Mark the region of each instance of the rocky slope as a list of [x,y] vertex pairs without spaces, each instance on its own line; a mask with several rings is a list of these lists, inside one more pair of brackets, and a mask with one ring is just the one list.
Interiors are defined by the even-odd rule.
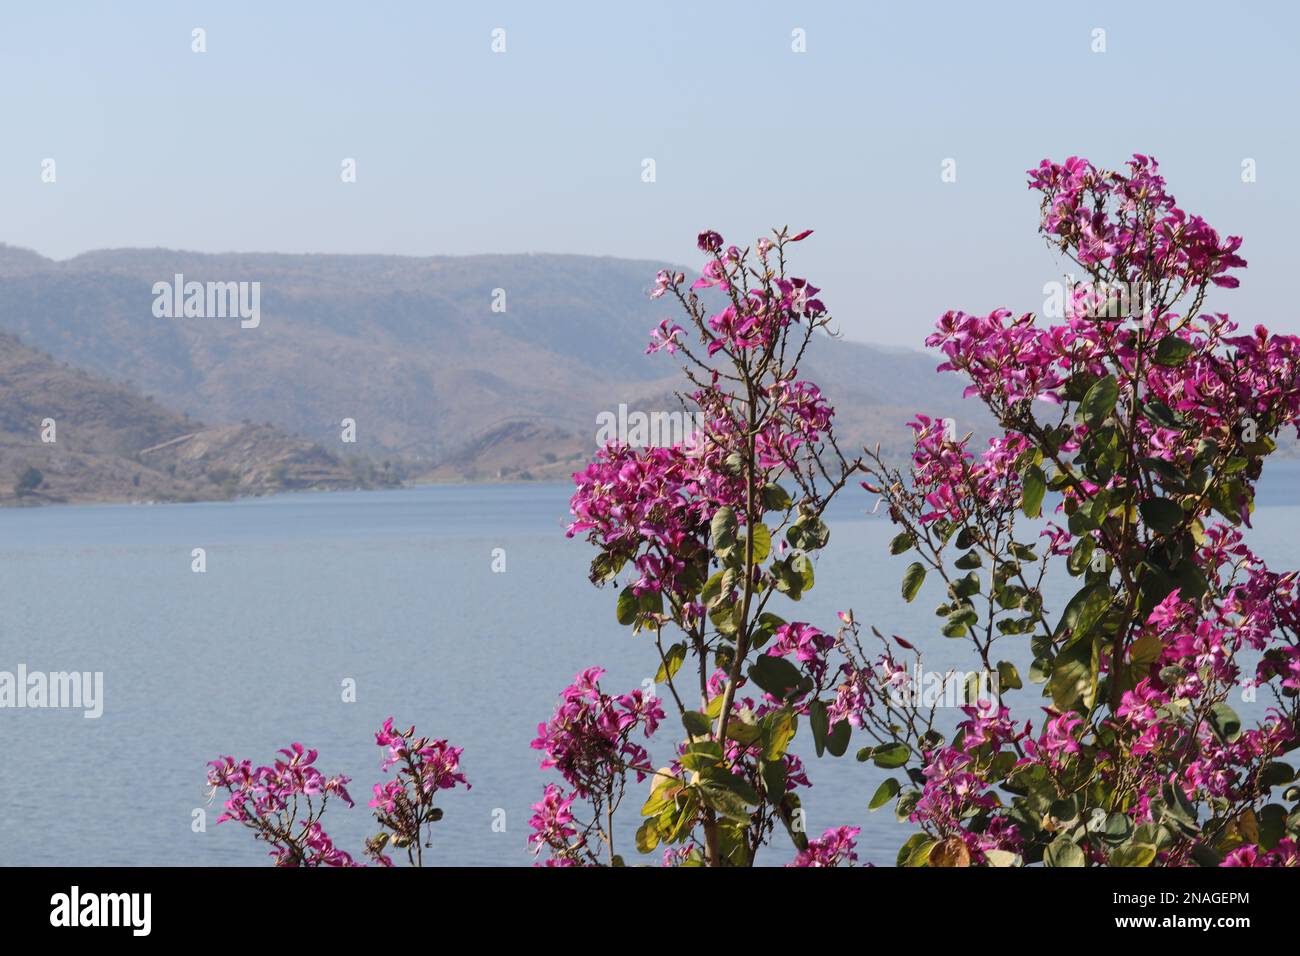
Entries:
[[[563,475],[595,449],[596,415],[625,404],[640,409],[676,408],[672,393],[682,383],[671,357],[644,355],[648,330],[673,311],[646,294],[661,263],[578,256],[516,255],[422,258],[383,256],[237,254],[211,255],[160,249],[99,251],[58,263],[12,247],[0,247],[0,328],[94,375],[131,385],[168,407],[206,421],[262,421],[334,448],[343,418],[357,421],[357,451],[433,478],[468,479]],[[900,452],[910,447],[905,422],[917,411],[956,417],[960,427],[981,430],[983,423],[953,377],[933,374],[937,359],[925,354],[826,339],[815,343],[800,373],[819,382],[838,410],[842,435],[850,443],[876,443]],[[237,318],[161,318],[153,315],[153,283],[172,283],[177,273],[190,282],[260,282],[260,322],[245,329]]]
[[293,489],[363,487],[394,477],[374,473],[370,463],[345,461],[310,441],[291,437],[271,425],[242,424],[210,426],[167,410],[151,398],[60,363],[4,334],[0,334],[0,505],[30,505],[55,502],[204,500]]

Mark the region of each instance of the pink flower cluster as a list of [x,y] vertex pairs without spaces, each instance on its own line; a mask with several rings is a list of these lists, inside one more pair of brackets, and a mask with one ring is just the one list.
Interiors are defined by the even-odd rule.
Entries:
[[820,682],[828,668],[827,655],[835,645],[835,639],[812,625],[800,621],[779,625],[773,633],[772,643],[766,648],[765,653],[774,656],[794,656],[796,660],[806,665],[815,681]]
[[[532,832],[527,840],[536,854],[548,847],[567,852],[575,845],[571,841],[578,833],[572,808],[577,794],[565,795],[561,787],[549,783],[544,789],[542,800],[531,806],[534,813],[529,822]],[[576,866],[571,852],[554,853],[543,862],[544,866]],[[576,845],[579,849],[586,842],[583,837]]]
[[[258,838],[272,845],[271,855],[278,866],[355,866],[350,855],[336,848],[318,823],[329,796],[337,796],[352,807],[353,802],[346,788],[351,779],[342,775],[327,777],[314,766],[318,752],[294,743],[278,752],[284,756],[271,765],[254,768],[249,760],[237,761],[228,754],[208,763],[208,783],[214,790],[225,789],[227,796],[218,824],[232,819],[256,831]],[[297,812],[306,813],[306,818],[296,819]]]
[[1295,840],[1283,837],[1271,851],[1252,844],[1240,847],[1227,854],[1220,866],[1225,867],[1266,867],[1270,868],[1289,867],[1300,867],[1300,849]]
[[602,692],[599,682],[605,671],[597,666],[581,672],[562,693],[559,705],[550,721],[538,725],[538,735],[530,746],[546,754],[540,765],[544,769],[554,767],[582,798],[606,789],[612,775],[634,771],[639,781],[653,771],[647,750],[632,739],[638,730],[646,740],[653,735],[664,715],[660,702],[638,689],[616,698]]
[[227,811],[218,818],[218,823],[231,819],[243,822],[251,817],[287,809],[291,800],[297,796],[309,798],[336,794],[348,804],[354,805],[345,787],[351,778],[341,775],[326,777],[314,765],[319,753],[296,742],[278,751],[286,759],[278,759],[270,766],[253,767],[248,759],[236,763],[232,756],[223,756],[209,763],[208,784],[229,789],[231,793],[225,805]]
[[630,560],[640,573],[633,587],[638,591],[672,589],[689,561],[699,558],[713,512],[741,500],[743,491],[738,482],[708,467],[712,454],[702,455],[680,446],[637,449],[612,443],[599,451],[596,459],[583,472],[573,475],[577,488],[570,502],[574,519],[567,532],[569,537],[583,533],[618,565]]
[[[931,510],[920,517],[924,523],[941,518],[962,521],[980,508],[1014,507],[1020,496],[1020,478],[1015,466],[1017,458],[1028,448],[1028,441],[1022,434],[1012,433],[993,438],[979,460],[966,450],[967,439],[956,439],[945,435],[944,421],[919,414],[908,426],[913,430],[915,443],[912,474],[914,490],[923,497]],[[864,487],[873,490],[870,484],[864,482]]]
[[1124,172],[1100,170],[1084,159],[1072,156],[1060,165],[1044,159],[1037,169],[1028,171],[1030,187],[1043,193],[1042,230],[1075,250],[1081,264],[1108,268],[1114,275],[1125,278],[1152,272],[1183,279],[1194,285],[1206,281],[1229,288],[1239,285],[1237,278],[1226,275],[1227,270],[1247,265],[1236,253],[1242,243],[1240,237],[1221,238],[1201,217],[1186,214],[1167,191],[1155,159],[1136,153]]
[[586,834],[575,825],[573,805],[578,797],[591,802],[594,808],[612,808],[621,799],[625,778],[632,772],[639,782],[655,772],[645,747],[632,739],[637,734],[649,740],[665,716],[658,699],[639,690],[617,697],[605,694],[598,683],[605,672],[596,666],[579,673],[563,692],[556,710],[550,721],[538,725],[538,736],[530,746],[545,753],[541,768],[555,768],[574,790],[568,794],[558,785],[547,784],[541,801],[533,805],[529,842],[536,854],[547,848],[551,851],[545,866],[577,866],[588,848]]
[[1250,798],[1245,789],[1256,769],[1287,749],[1296,738],[1296,727],[1281,713],[1274,712],[1265,723],[1225,742],[1203,722],[1189,739],[1182,724],[1170,719],[1166,708],[1175,701],[1190,703],[1199,711],[1244,684],[1239,658],[1243,651],[1266,652],[1255,667],[1256,684],[1281,676],[1280,687],[1294,686],[1300,665],[1300,597],[1296,590],[1296,575],[1275,575],[1246,547],[1240,530],[1221,524],[1208,526],[1196,556],[1201,569],[1216,573],[1210,597],[1193,605],[1174,590],[1149,614],[1143,634],[1159,638],[1161,649],[1147,676],[1125,695],[1116,715],[1134,753],[1144,755],[1181,744],[1192,751],[1181,772],[1181,782],[1188,797]]
[[786,867],[837,867],[843,865],[851,865],[858,860],[856,849],[856,839],[860,832],[858,827],[842,826],[826,830],[821,838],[809,839],[807,849],[799,851],[794,860]]
[[[716,511],[745,501],[745,483],[727,463],[752,440],[757,467],[769,472],[798,471],[800,458],[826,439],[834,413],[815,383],[797,379],[793,371],[760,385],[763,416],[757,428],[751,425],[746,395],[733,395],[720,386],[720,374],[691,395],[705,421],[703,429],[691,442],[668,447],[634,448],[610,442],[584,470],[573,475],[576,488],[570,503],[573,518],[567,532],[570,537],[583,534],[604,553],[608,565],[618,570],[630,561],[638,572],[634,591],[675,591],[685,567],[703,557],[709,524]],[[716,286],[729,294],[731,303],[701,323],[710,356],[718,350],[745,351],[768,347],[790,324],[816,321],[826,313],[815,288],[802,279],[787,279],[753,271],[744,253],[733,246],[723,250],[721,237],[707,232],[700,237],[701,248],[714,253],[692,290]],[[675,352],[684,347],[682,328],[665,320],[652,334],[649,351]],[[653,295],[680,291],[683,275],[661,271]],[[772,247],[759,244],[760,256]],[[752,277],[756,287],[744,285]]]
[[384,849],[391,846],[407,850],[414,863],[419,861],[425,841],[424,827],[440,818],[442,812],[433,806],[433,800],[438,791],[452,789],[459,785],[472,788],[458,766],[464,748],[451,747],[446,740],[416,739],[414,725],[403,732],[393,729],[394,718],[388,717],[375,737],[376,745],[388,749],[380,769],[386,771],[395,764],[399,768],[393,780],[373,786],[374,797],[369,803],[382,829],[381,835],[367,842],[367,855],[382,866],[394,865]]
[[[724,248],[723,236],[711,230],[700,234],[697,244],[701,250],[711,255],[700,276],[689,288],[690,294],[705,289],[715,289],[726,294],[726,305],[706,319],[703,330],[708,356],[723,350],[733,353],[770,347],[785,328],[794,323],[814,321],[826,315],[826,307],[816,295],[821,291],[803,278],[772,276],[766,272],[768,254],[773,247],[771,240],[759,239],[757,246],[763,272],[751,266],[744,251],[733,245]],[[684,275],[663,270],[659,273],[652,296],[657,298],[668,292],[684,297],[681,287],[685,280]],[[672,353],[680,346],[675,335],[681,328],[664,324],[654,334],[649,352],[664,349]],[[812,233],[807,229],[787,241],[798,242]]]
[[381,767],[382,771],[400,762],[414,768],[412,783],[425,793],[452,788],[459,784],[471,788],[464,774],[459,771],[459,761],[464,749],[450,746],[446,740],[414,739],[414,726],[403,732],[393,730],[393,718],[389,716],[376,736],[376,745],[389,748]]
[[[254,831],[255,838],[269,844],[277,866],[360,866],[350,854],[337,848],[320,823],[330,797],[336,796],[350,806],[355,805],[346,788],[351,779],[342,775],[327,777],[314,766],[318,752],[296,742],[278,752],[284,756],[269,766],[253,767],[251,761],[224,756],[208,763],[208,781],[213,791],[226,790],[225,811],[216,822],[235,821]],[[460,748],[450,747],[445,740],[414,739],[414,727],[404,732],[394,731],[391,716],[376,735],[376,743],[389,749],[383,768],[401,764],[396,780],[374,787],[375,799],[369,802],[385,832],[366,843],[366,855],[381,865],[392,866],[392,861],[382,851],[389,845],[412,848],[412,861],[418,859],[422,827],[440,818],[442,813],[431,805],[435,792],[469,783],[459,769]]]

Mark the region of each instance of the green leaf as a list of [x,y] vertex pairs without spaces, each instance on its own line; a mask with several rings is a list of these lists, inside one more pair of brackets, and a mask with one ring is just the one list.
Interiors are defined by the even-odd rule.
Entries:
[[738,525],[735,513],[732,508],[724,506],[715,513],[712,519],[710,529],[714,550],[721,554],[729,551],[737,542]]
[[636,832],[635,842],[639,853],[650,853],[659,845],[660,839],[656,819],[648,819],[643,822]]
[[637,619],[640,609],[640,600],[633,592],[632,586],[628,586],[621,591],[616,606],[616,617],[619,624],[626,626],[633,624]]
[[1234,743],[1241,735],[1241,720],[1232,708],[1224,703],[1219,703],[1212,708],[1210,716],[1210,723],[1217,734],[1227,743]]
[[958,638],[966,636],[969,627],[974,626],[978,621],[978,614],[974,609],[968,606],[964,606],[949,614],[941,631],[944,636],[951,638]]
[[909,860],[923,844],[926,856],[935,841],[922,832],[918,832],[909,837],[899,851],[896,857],[896,865],[900,867],[907,866]]
[[1187,425],[1166,405],[1158,401],[1148,399],[1141,404],[1141,413],[1143,417],[1159,427],[1177,430],[1183,430]]
[[1106,815],[1101,831],[1102,838],[1105,842],[1113,844],[1120,844],[1129,838],[1133,829],[1131,822],[1123,813],[1114,812]]
[[902,595],[906,601],[911,602],[916,596],[926,576],[926,569],[918,562],[913,562],[905,571],[902,582]]
[[763,760],[771,762],[779,761],[786,751],[797,730],[797,716],[793,710],[783,708],[763,718]]
[[1051,695],[1056,709],[1062,712],[1072,710],[1080,703],[1090,707],[1095,697],[1098,666],[1096,643],[1090,641],[1076,644],[1058,655],[1053,664],[1049,685]]
[[760,649],[770,640],[776,630],[787,622],[779,616],[769,612],[762,612],[751,630],[751,646],[755,649]]
[[1266,789],[1291,783],[1296,778],[1296,771],[1289,765],[1279,761],[1273,761],[1266,764],[1262,769],[1259,775],[1259,783]]
[[786,536],[787,541],[795,548],[808,551],[817,550],[826,546],[829,540],[830,530],[817,516],[805,515],[799,519],[787,529]]
[[1195,349],[1190,343],[1170,333],[1157,343],[1153,359],[1155,363],[1167,367],[1174,367],[1181,364],[1194,353]]
[[875,792],[869,804],[869,810],[874,811],[880,808],[896,796],[900,789],[900,785],[897,780],[891,777],[883,781]]
[[1013,541],[1009,543],[1008,547],[1013,556],[1021,561],[1033,562],[1037,560],[1037,556],[1032,546]]
[[672,646],[665,652],[664,659],[657,671],[655,679],[656,683],[662,683],[667,681],[677,673],[686,656],[687,648],[685,641]]
[[913,538],[910,532],[904,531],[895,536],[890,542],[889,549],[891,555],[897,555],[905,552],[911,548],[914,543]]
[[1032,683],[1039,684],[1044,683],[1049,679],[1051,668],[1051,661],[1043,657],[1037,657],[1032,661],[1029,673],[1029,678]]
[[761,802],[756,790],[742,777],[735,774],[723,767],[717,767],[701,772],[701,782],[705,787],[718,788],[734,793],[742,799],[747,806],[756,806]]
[[873,752],[872,758],[876,766],[886,769],[893,769],[903,766],[911,756],[911,751],[907,744],[900,742],[895,742],[877,747]]
[[895,818],[900,822],[907,820],[912,813],[922,797],[922,791],[914,788],[910,788],[901,792],[895,806]]
[[732,789],[713,782],[698,784],[695,788],[704,804],[720,815],[743,825],[749,825],[752,815],[746,800]]
[[754,548],[753,559],[756,563],[766,560],[771,550],[771,531],[765,524],[755,524],[748,534],[753,537]]
[[846,718],[835,724],[830,730],[826,740],[825,750],[835,757],[843,756],[847,749],[851,734],[851,726]]
[[706,716],[696,711],[686,711],[682,716],[683,724],[688,733],[697,737],[707,737],[711,731],[711,722]]
[[717,767],[721,758],[716,754],[709,752],[686,752],[678,760],[683,769],[691,771],[701,771]]
[[926,867],[928,863],[930,853],[938,841],[929,838],[922,834],[923,839],[915,844],[903,865],[907,867]]
[[789,691],[799,685],[804,679],[802,673],[789,660],[768,654],[757,656],[753,665],[749,668],[748,675],[760,688],[778,698],[784,698]]
[[1068,572],[1073,576],[1079,576],[1085,573],[1089,568],[1096,545],[1095,540],[1090,536],[1084,536],[1079,539],[1071,551],[1066,563]]
[[1178,503],[1168,498],[1153,498],[1142,501],[1139,505],[1139,511],[1146,525],[1162,535],[1168,535],[1180,524],[1184,516],[1183,510]]
[[819,757],[823,755],[829,730],[829,718],[826,705],[820,700],[813,700],[809,706],[810,725],[813,736],[816,755]]
[[804,592],[812,588],[814,581],[813,566],[811,560],[803,553],[794,553],[782,560],[773,563],[771,570],[775,578],[775,588],[795,601],[800,600]]
[[775,483],[767,483],[762,490],[762,502],[766,511],[784,511],[789,509],[792,504],[791,496],[783,487]]
[[1016,689],[1021,689],[1023,684],[1017,669],[1011,662],[1000,661],[997,665],[999,684],[999,690]]
[[700,594],[701,601],[707,606],[713,606],[723,595],[722,585],[730,569],[722,569],[712,574],[704,584]]
[[1053,634],[1053,640],[1065,639],[1065,647],[1071,646],[1090,634],[1109,608],[1112,601],[1112,594],[1108,582],[1103,580],[1086,585],[1075,594],[1067,604]]
[[785,762],[779,759],[772,761],[760,761],[760,774],[762,778],[765,792],[769,803],[777,806],[786,793],[786,786],[787,772]]
[[726,736],[745,746],[750,746],[761,737],[761,730],[756,724],[748,723],[733,714],[727,725]]
[[1074,843],[1064,836],[1058,836],[1047,848],[1044,854],[1044,865],[1052,867],[1083,867],[1087,864],[1084,852]]
[[1094,428],[1103,422],[1115,408],[1118,396],[1118,387],[1115,377],[1108,375],[1095,382],[1081,401],[1076,412],[1076,419]]
[[1171,462],[1155,457],[1143,457],[1141,461],[1142,466],[1156,474],[1164,484],[1180,488],[1184,482],[1184,476]]
[[665,772],[654,777],[651,792],[641,810],[642,816],[655,816],[675,806],[677,796],[682,790],[682,782]]
[[1286,823],[1287,813],[1285,808],[1278,804],[1268,804],[1259,810],[1258,817],[1259,843],[1262,848],[1268,850],[1274,849],[1279,841],[1286,836]]
[[1017,860],[1016,854],[1009,851],[1001,850],[985,850],[985,857],[990,867],[1004,868],[1014,866]]
[[1129,647],[1129,658],[1131,663],[1145,668],[1156,661],[1161,655],[1164,649],[1164,642],[1160,635],[1155,633],[1149,633],[1134,641]]
[[1041,468],[1036,465],[1029,465],[1021,475],[1022,487],[1021,509],[1025,516],[1031,518],[1038,518],[1041,514],[1041,507],[1046,489],[1046,478]]
[[1113,867],[1122,867],[1129,868],[1150,866],[1157,854],[1157,848],[1149,844],[1136,843],[1118,847],[1112,851],[1109,857],[1109,865]]
[[789,565],[793,573],[799,576],[801,587],[801,592],[810,590],[814,583],[814,571],[812,561],[806,554],[794,554]]

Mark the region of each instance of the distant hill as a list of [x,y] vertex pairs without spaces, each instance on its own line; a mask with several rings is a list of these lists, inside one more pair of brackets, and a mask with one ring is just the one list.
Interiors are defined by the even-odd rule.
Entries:
[[[337,450],[342,419],[357,422],[357,450],[376,458],[393,457],[413,473],[447,479],[560,477],[575,469],[594,451],[597,413],[619,407],[661,408],[683,383],[671,357],[644,355],[649,329],[673,314],[671,304],[647,298],[655,273],[664,263],[562,255],[506,255],[424,258],[356,255],[203,254],[159,249],[99,250],[59,263],[13,247],[0,247],[0,327],[61,360],[155,397],[164,406],[209,422],[260,421]],[[900,453],[910,446],[904,423],[917,411],[955,416],[963,429],[983,430],[971,403],[961,403],[958,379],[934,374],[936,359],[926,354],[825,339],[815,342],[800,373],[819,382],[838,411],[842,436],[851,443],[879,443]],[[156,318],[152,286],[180,274],[189,282],[260,282],[260,325],[242,329],[238,318]]]
[[[49,356],[26,347],[10,335],[0,334],[0,505],[61,502],[150,500],[163,501],[213,499],[291,489],[360,487],[384,478],[354,467],[308,441],[292,438],[270,425],[236,424],[211,427],[166,410],[153,400],[54,361]],[[16,488],[23,474],[39,474],[39,481],[27,488]],[[47,419],[53,421],[53,442],[42,441]]]

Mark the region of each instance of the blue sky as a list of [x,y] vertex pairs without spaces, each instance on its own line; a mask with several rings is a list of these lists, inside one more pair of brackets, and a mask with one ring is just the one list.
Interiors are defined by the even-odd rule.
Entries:
[[[1035,233],[1037,209],[1022,172],[1042,157],[1078,154],[1114,166],[1136,151],[1156,154],[1180,202],[1224,232],[1245,235],[1243,287],[1211,301],[1244,323],[1300,332],[1290,293],[1300,199],[1297,171],[1300,18],[1289,3],[1038,3],[301,3],[295,2],[6,4],[0,14],[0,240],[59,258],[103,247],[164,246],[213,251],[400,253],[569,252],[695,263],[694,236],[703,227],[748,241],[774,223],[816,228],[797,265],[821,287],[847,336],[897,345],[917,345],[944,308],[1037,310],[1045,284],[1064,270]],[[339,181],[343,158],[357,160],[357,183]],[[207,53],[190,51],[194,27],[207,30]],[[491,52],[491,30],[506,29],[506,53]],[[1240,181],[1245,157],[1257,162],[1257,182]],[[941,183],[940,166],[955,158],[957,182]],[[45,158],[56,160],[57,182],[40,182]],[[1093,29],[1106,30],[1106,53],[1091,52]],[[806,31],[807,53],[790,50],[795,28]],[[656,162],[656,182],[640,179],[645,157]]]

